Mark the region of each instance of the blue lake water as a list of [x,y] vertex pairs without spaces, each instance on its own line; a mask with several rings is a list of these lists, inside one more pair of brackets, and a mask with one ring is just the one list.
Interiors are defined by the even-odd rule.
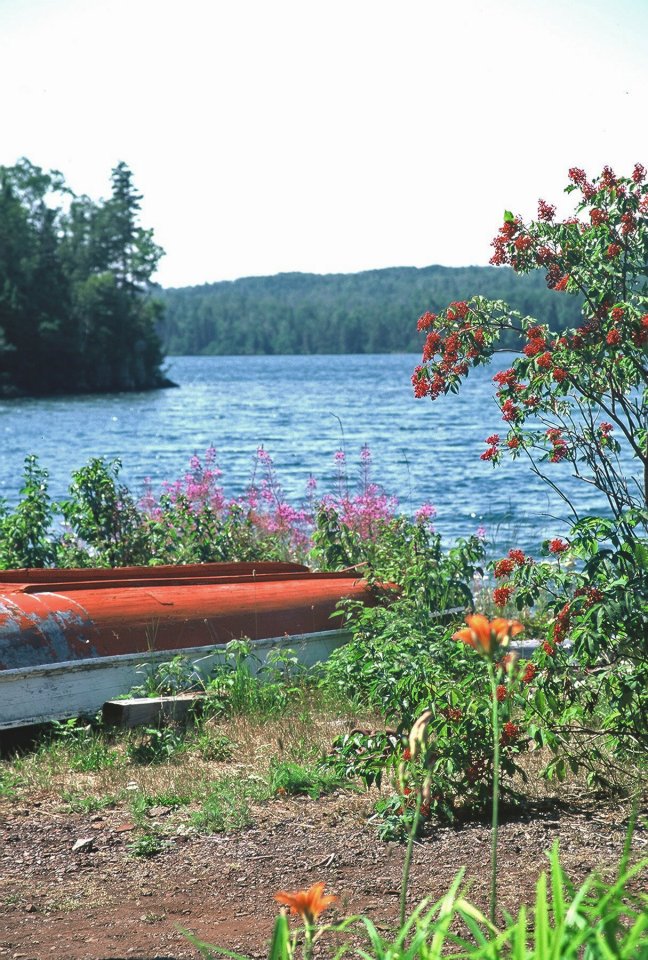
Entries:
[[[146,476],[156,487],[185,473],[190,456],[215,445],[227,494],[239,495],[249,483],[255,450],[262,445],[272,455],[280,483],[291,503],[302,499],[309,474],[317,477],[319,493],[335,489],[334,451],[345,448],[351,487],[359,474],[359,452],[366,443],[373,454],[373,477],[410,512],[426,500],[438,508],[436,527],[447,539],[471,534],[482,524],[499,549],[515,545],[536,553],[541,537],[565,533],[566,507],[531,471],[525,458],[495,468],[479,459],[487,434],[506,431],[494,402],[493,373],[510,365],[510,356],[498,355],[496,364],[472,371],[460,393],[432,401],[413,399],[410,377],[418,355],[191,357],[169,358],[168,373],[180,388],[144,393],[0,401],[0,495],[12,504],[18,500],[24,456],[34,452],[50,473],[50,494],[55,498],[65,497],[71,472],[95,456],[122,459],[122,478],[135,494],[141,492]],[[583,513],[605,509],[599,494],[572,478],[566,465],[554,465],[551,477],[559,478]]]

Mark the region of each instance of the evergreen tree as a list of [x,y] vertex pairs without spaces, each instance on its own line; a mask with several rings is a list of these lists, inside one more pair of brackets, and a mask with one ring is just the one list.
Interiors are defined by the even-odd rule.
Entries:
[[161,306],[150,297],[151,279],[163,251],[153,242],[153,233],[139,226],[140,196],[135,190],[130,169],[122,162],[112,172],[112,196],[106,201],[97,203],[84,196],[75,197],[57,171],[47,173],[23,159],[13,167],[0,167],[0,393],[35,393],[145,389],[168,384],[159,370],[163,357],[155,326],[161,319]]

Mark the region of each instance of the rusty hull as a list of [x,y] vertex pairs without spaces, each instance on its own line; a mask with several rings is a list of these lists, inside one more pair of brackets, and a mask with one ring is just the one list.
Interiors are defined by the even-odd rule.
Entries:
[[242,563],[114,569],[0,571],[0,670],[140,652],[225,644],[235,638],[257,639],[313,633],[337,628],[340,623],[329,619],[340,599],[347,597],[372,603],[372,591],[355,570],[336,573],[313,573],[304,565],[284,563]]

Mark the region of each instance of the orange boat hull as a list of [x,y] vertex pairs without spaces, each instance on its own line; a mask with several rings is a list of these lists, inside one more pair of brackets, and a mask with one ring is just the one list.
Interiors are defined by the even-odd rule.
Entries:
[[227,643],[242,636],[253,640],[288,635],[301,635],[339,628],[340,622],[329,619],[343,597],[373,603],[371,587],[355,572],[314,573],[299,564],[260,563],[252,564],[212,564],[168,567],[74,570],[0,571],[0,670],[4,670],[156,650],[174,650]]

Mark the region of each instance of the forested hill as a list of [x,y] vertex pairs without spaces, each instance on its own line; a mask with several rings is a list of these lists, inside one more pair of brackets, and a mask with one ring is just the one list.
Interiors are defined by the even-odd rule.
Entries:
[[561,327],[575,325],[580,312],[578,299],[546,289],[543,270],[521,277],[508,268],[431,266],[423,268],[398,267],[351,274],[324,275],[289,273],[268,277],[253,277],[186,288],[167,289],[156,293],[166,308],[157,328],[167,354],[273,354],[418,352],[423,338],[416,330],[417,318],[426,310],[439,310],[453,300],[467,299],[476,294],[507,301],[512,307]]

